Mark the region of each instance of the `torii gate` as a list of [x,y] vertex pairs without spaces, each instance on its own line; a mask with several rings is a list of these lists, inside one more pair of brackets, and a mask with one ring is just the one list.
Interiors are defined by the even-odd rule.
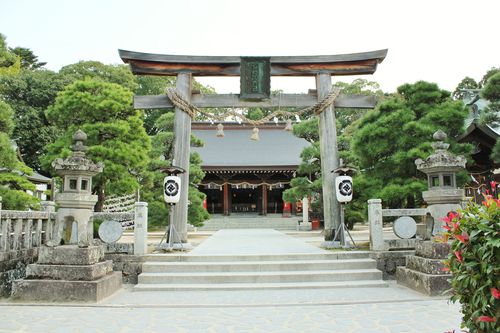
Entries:
[[[119,55],[124,62],[129,64],[133,73],[139,75],[177,76],[176,89],[185,99],[198,108],[237,108],[260,107],[266,108],[289,107],[310,107],[322,100],[329,94],[332,84],[331,76],[372,74],[376,71],[377,65],[383,61],[387,53],[387,49],[369,52],[337,55],[309,56],[246,57],[226,56],[190,56],[155,54],[119,50]],[[340,223],[340,207],[335,197],[334,184],[335,175],[331,172],[339,167],[336,126],[334,107],[351,108],[373,108],[376,104],[376,100],[373,96],[339,95],[334,102],[319,115],[319,127],[324,217],[324,233],[325,241],[333,240],[335,231]],[[191,126],[191,118],[187,113],[175,107],[175,125],[174,158],[176,165],[186,170],[181,179],[183,184],[188,184]],[[243,90],[240,95],[228,94],[205,95],[192,93],[192,76],[240,76]],[[269,91],[270,76],[316,76],[316,91],[308,94],[284,94],[279,96],[270,96]],[[187,243],[188,185],[181,188],[181,198],[174,210],[174,227],[179,233],[172,238],[174,243]],[[171,108],[175,106],[166,95],[156,96],[134,96],[134,108],[139,109]]]

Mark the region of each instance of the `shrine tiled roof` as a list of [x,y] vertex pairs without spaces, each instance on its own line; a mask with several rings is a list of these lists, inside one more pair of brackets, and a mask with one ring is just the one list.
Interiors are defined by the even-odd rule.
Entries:
[[256,141],[250,139],[253,127],[249,125],[245,126],[239,125],[224,124],[224,137],[217,137],[217,124],[211,125],[206,125],[194,124],[192,128],[192,133],[204,142],[204,147],[191,147],[192,151],[198,152],[203,160],[202,167],[219,167],[223,168],[234,167],[297,167],[301,162],[300,155],[303,149],[310,144],[306,140],[296,137],[289,131],[285,131],[283,125],[274,125],[259,126],[259,134],[260,140]]

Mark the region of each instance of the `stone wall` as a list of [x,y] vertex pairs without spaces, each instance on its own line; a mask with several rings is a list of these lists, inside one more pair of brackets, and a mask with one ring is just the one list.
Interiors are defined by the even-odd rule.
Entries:
[[5,297],[10,297],[12,288],[12,282],[17,279],[25,278],[26,274],[26,265],[36,262],[38,255],[38,249],[36,248],[22,250],[6,252],[0,253],[0,298]]
[[125,284],[138,284],[138,276],[142,271],[142,265],[144,261],[143,256],[139,255],[133,255],[134,251],[134,243],[116,243],[114,244],[107,244],[105,259],[113,261],[113,271],[122,271],[122,282]]
[[113,260],[113,271],[122,271],[122,282],[125,284],[138,284],[138,276],[142,271],[142,265],[144,261],[143,256],[139,255],[132,255],[121,253],[105,253],[105,260]]
[[406,265],[406,257],[415,254],[415,250],[405,250],[403,251],[374,251],[370,253],[370,258],[377,260],[377,269],[382,271],[384,280],[395,280],[397,267],[404,266]]

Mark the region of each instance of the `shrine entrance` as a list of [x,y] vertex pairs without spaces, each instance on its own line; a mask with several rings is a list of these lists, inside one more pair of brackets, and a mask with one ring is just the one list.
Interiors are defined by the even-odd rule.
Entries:
[[[335,231],[340,223],[340,209],[334,193],[334,180],[336,176],[333,172],[339,165],[334,107],[357,108],[373,108],[377,102],[373,96],[343,95],[336,89],[332,89],[332,76],[372,74],[376,71],[377,65],[384,60],[387,50],[350,54],[315,56],[243,57],[209,56],[186,56],[144,53],[119,50],[120,57],[124,62],[129,64],[133,73],[139,75],[154,75],[177,76],[176,89],[167,89],[166,94],[157,96],[134,96],[134,107],[138,109],[152,109],[175,108],[175,121],[174,164],[187,171],[180,177],[183,184],[188,184],[191,126],[191,122],[198,112],[217,121],[223,121],[229,116],[237,117],[242,123],[254,126],[252,138],[258,140],[258,125],[277,117],[291,117],[307,114],[318,114],[319,124],[324,225],[324,234],[326,242],[333,240]],[[192,92],[192,76],[240,76],[240,94],[227,94],[205,95]],[[282,94],[273,97],[270,92],[270,76],[315,76],[317,86],[307,94]],[[188,196],[187,185],[181,188],[181,198],[174,210],[174,226],[178,233],[173,236],[174,243],[187,242],[187,222]],[[278,110],[259,120],[250,120],[236,110],[250,107],[273,108]],[[223,209],[228,209],[229,179],[223,182]],[[204,108],[231,108],[228,112],[222,115],[212,115],[204,111]],[[294,112],[284,111],[280,108],[295,108],[301,110]],[[243,201],[244,192],[239,192],[236,199]],[[252,208],[252,202],[240,202],[248,207]]]
[[231,208],[232,213],[258,213],[259,200],[258,190],[254,188],[242,188],[236,187],[231,189],[231,202],[232,200]]

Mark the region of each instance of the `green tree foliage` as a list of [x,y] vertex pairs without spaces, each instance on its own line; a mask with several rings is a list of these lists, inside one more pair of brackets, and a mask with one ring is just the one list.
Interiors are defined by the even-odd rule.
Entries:
[[15,149],[9,138],[14,126],[12,119],[13,112],[9,105],[0,100],[0,197],[2,197],[2,209],[21,210],[32,208],[36,208],[38,204],[38,199],[26,193],[27,190],[34,191],[36,187],[22,174],[30,174],[31,170],[25,165],[18,160]]
[[[355,79],[352,83],[336,82],[333,86],[340,88],[341,94],[352,95],[376,96],[380,101],[384,95],[378,83],[364,79]],[[362,109],[348,108],[335,108],[337,124],[337,130],[339,135],[344,134],[344,131],[348,129],[350,125],[354,123],[366,113],[366,110]]]
[[446,224],[444,227],[446,231],[443,236],[445,241],[452,240],[451,247],[452,251],[445,263],[452,274],[451,283],[453,289],[452,302],[460,302],[462,310],[462,328],[468,328],[470,333],[496,332],[500,331],[500,248],[500,239],[497,234],[500,229],[500,200],[491,196],[486,196],[486,200],[480,206],[471,202],[465,210],[459,210],[459,214],[449,214],[445,219]]
[[[4,99],[15,111],[16,127],[13,136],[18,144],[23,158],[27,165],[40,172],[41,167],[39,157],[45,154],[45,147],[60,135],[60,129],[56,126],[49,124],[44,113],[50,105],[54,103],[56,97],[66,86],[75,81],[87,78],[105,82],[116,83],[128,89],[139,89],[136,78],[125,65],[116,66],[103,64],[96,61],[87,61],[65,66],[57,73],[47,70],[33,70],[33,66],[21,70],[18,76],[0,76],[0,94]],[[49,170],[43,170],[46,174]]]
[[19,71],[21,67],[21,61],[19,57],[8,49],[6,42],[6,39],[4,35],[0,34],[0,76],[7,75],[16,75]]
[[[485,99],[489,100],[490,104],[488,105],[486,115],[481,118],[483,122],[494,126],[498,126],[500,122],[500,71],[497,71],[496,74],[491,75],[487,81],[482,91],[482,95]],[[500,142],[498,139],[491,154],[491,159],[496,163],[500,163]]]
[[[166,89],[169,87],[175,87],[175,77],[163,76],[137,76],[136,79],[138,83],[138,88],[136,89],[135,94],[140,95],[158,95],[165,94]],[[148,135],[152,136],[158,133],[159,129],[155,125],[156,122],[161,115],[166,113],[169,109],[147,109],[143,111],[145,115],[144,120],[144,125],[148,134]]]
[[[301,154],[302,163],[298,166],[298,176],[291,180],[291,188],[284,191],[283,200],[293,202],[300,200],[305,196],[310,196],[313,200],[312,207],[314,214],[319,214],[322,210],[322,196],[321,161],[319,141],[319,121],[318,117],[314,116],[293,126],[293,134],[308,141],[312,144],[303,150]],[[352,129],[356,123],[367,111],[351,108],[336,108],[335,111],[337,122],[338,143],[340,155],[346,162],[352,163],[355,159],[349,151],[350,142],[353,131]],[[362,79],[357,79],[350,83],[338,82],[334,85],[339,88],[342,94],[350,94],[375,96],[380,99],[384,96],[376,82],[369,81]],[[346,220],[350,228],[355,221],[360,221],[363,217],[355,202],[347,206]]]
[[[152,138],[152,149],[150,155],[149,172],[150,186],[142,191],[142,196],[149,204],[148,217],[149,225],[153,228],[164,227],[168,220],[168,210],[163,198],[163,179],[166,175],[160,171],[171,165],[173,157],[174,133],[174,112],[170,112],[160,115],[154,125],[158,132]],[[205,195],[196,188],[204,177],[204,173],[201,169],[201,159],[198,153],[193,152],[190,156],[190,165],[188,197],[189,204],[188,209],[188,222],[195,226],[201,226],[203,221],[209,219],[209,214],[203,207],[203,203]],[[191,140],[191,146],[201,146],[202,142],[192,135]]]
[[465,77],[457,86],[452,94],[453,99],[456,100],[462,100],[464,96],[464,92],[461,90],[468,89],[479,89],[480,87],[479,83],[477,83],[474,79],[469,77]]
[[34,70],[22,69],[17,76],[0,76],[0,95],[13,109],[15,113],[15,128],[13,134],[24,162],[30,167],[37,171],[41,171],[40,158],[45,152],[45,146],[51,142],[60,134],[61,130],[57,127],[49,123],[45,115],[45,110],[54,102],[57,95],[70,81],[54,72],[47,70]]
[[60,75],[68,78],[71,82],[81,80],[89,79],[117,84],[128,90],[135,92],[138,88],[138,84],[135,77],[130,70],[128,65],[106,65],[96,61],[80,61],[80,62],[62,67],[59,72]]
[[20,58],[20,64],[21,68],[33,70],[41,68],[47,64],[46,62],[40,62],[39,63],[38,58],[33,52],[33,51],[27,48],[19,47],[15,47],[17,48],[9,48],[11,52]]
[[360,120],[356,133],[354,134],[352,148],[362,171],[353,181],[359,198],[364,204],[369,198],[381,198],[388,207],[414,207],[422,202],[421,192],[427,188],[424,174],[417,171],[414,163],[415,159],[420,158],[424,159],[432,153],[431,143],[433,133],[439,129],[446,132],[451,142],[451,150],[456,153],[468,154],[470,146],[458,144],[453,140],[462,133],[464,120],[468,113],[460,101],[452,101],[449,92],[442,90],[435,84],[420,81],[414,84],[404,84],[397,89],[398,94],[387,99],[374,110],[369,112]]
[[149,160],[150,140],[143,127],[142,114],[132,108],[132,92],[116,84],[93,80],[75,81],[59,94],[54,104],[47,111],[47,117],[50,122],[61,128],[65,128],[64,134],[53,143],[48,146],[47,153],[42,160],[46,167],[57,157],[63,157],[68,156],[72,136],[79,127],[88,135],[87,143],[89,147],[87,155],[91,160],[104,162],[104,172],[94,178],[94,190],[98,195],[97,211],[101,210],[106,195],[120,195],[132,193],[139,187],[139,180],[146,169]]
[[480,88],[484,87],[491,76],[492,76],[500,72],[500,68],[495,67],[491,67],[493,68],[490,68],[478,83]]
[[500,125],[500,72],[493,75],[487,80],[485,85],[481,93],[483,98],[487,99],[490,102],[485,111],[481,116],[480,121],[482,123],[491,125],[496,127],[496,126]]

